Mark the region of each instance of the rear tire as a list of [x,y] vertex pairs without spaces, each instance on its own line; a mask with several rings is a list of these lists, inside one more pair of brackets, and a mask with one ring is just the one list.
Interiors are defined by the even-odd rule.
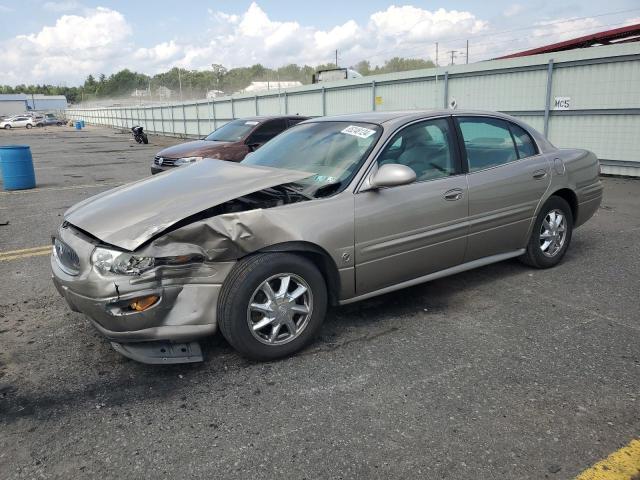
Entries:
[[290,355],[302,348],[313,339],[324,320],[327,307],[327,290],[324,278],[315,265],[307,259],[290,253],[260,253],[239,261],[224,282],[218,301],[217,314],[218,324],[224,337],[241,355],[254,360],[272,360]]
[[26,128],[28,129],[30,129],[34,126],[31,124],[26,124]]
[[551,196],[542,207],[535,221],[525,254],[520,257],[521,261],[530,266],[541,269],[553,267],[561,261],[567,250],[571,240],[574,221],[572,211],[568,203],[563,198],[556,196]]

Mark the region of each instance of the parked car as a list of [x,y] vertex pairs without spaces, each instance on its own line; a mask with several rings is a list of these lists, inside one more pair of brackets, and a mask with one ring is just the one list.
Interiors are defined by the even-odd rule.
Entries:
[[268,360],[292,354],[313,339],[322,324],[328,304],[346,304],[517,256],[529,266],[545,269],[557,265],[569,247],[574,229],[588,220],[600,206],[602,195],[598,158],[588,150],[556,148],[534,129],[508,115],[469,111],[428,111],[424,112],[382,112],[312,119],[290,128],[240,163],[207,159],[168,175],[155,176],[102,193],[70,208],[56,234],[51,262],[54,284],[73,310],[83,312],[120,353],[148,364],[202,360],[197,340],[219,329],[232,346],[248,358]]
[[265,143],[288,128],[307,119],[309,117],[293,116],[258,116],[234,120],[227,123],[202,139],[173,146],[158,152],[151,165],[151,173],[155,174],[175,167],[187,165],[206,158],[212,158],[237,162],[243,160],[247,154],[257,149]]
[[61,126],[64,124],[63,120],[56,118],[58,117],[52,116],[47,116],[49,115],[42,117],[36,121],[35,126],[40,127],[48,126],[52,125]]
[[4,120],[5,121],[0,122],[0,128],[7,129],[25,127],[28,129],[32,128],[34,125],[34,121],[31,117],[25,116],[17,116],[12,118]]

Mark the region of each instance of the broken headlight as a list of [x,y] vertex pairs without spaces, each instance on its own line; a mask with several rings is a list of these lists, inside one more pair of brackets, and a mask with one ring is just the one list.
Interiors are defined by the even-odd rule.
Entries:
[[100,247],[97,247],[94,251],[91,259],[94,266],[100,273],[105,274],[111,273],[125,275],[139,275],[158,266],[164,265],[169,266],[178,266],[195,263],[199,263],[203,262],[204,258],[198,255],[184,255],[172,257],[162,257],[158,258],[150,257],[143,257],[127,252]]
[[195,156],[191,157],[185,157],[177,159],[173,164],[177,166],[182,165],[186,165],[198,161],[202,160],[203,157],[198,156]]
[[92,263],[97,270],[103,274],[110,273],[129,275],[138,275],[154,267],[155,265],[155,259],[151,257],[142,257],[126,252],[99,247],[97,247],[92,254]]

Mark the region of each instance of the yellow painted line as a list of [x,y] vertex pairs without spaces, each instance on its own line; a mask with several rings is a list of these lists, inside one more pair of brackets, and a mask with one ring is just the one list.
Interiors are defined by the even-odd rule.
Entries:
[[19,259],[32,257],[45,255],[49,255],[51,252],[51,248],[50,248],[45,251],[38,251],[29,253],[10,256],[8,256],[0,257],[0,262],[5,261],[15,260]]
[[629,444],[608,456],[607,458],[602,460],[580,474],[575,480],[640,480],[640,439],[634,439]]
[[29,189],[25,190],[5,191],[0,191],[0,195],[17,195],[31,193],[38,193],[52,191],[58,191],[78,189],[94,188],[107,187],[113,187],[122,185],[122,183],[100,183],[102,184],[97,184],[77,185],[61,187],[48,187]]
[[47,245],[43,246],[27,248],[9,251],[0,251],[0,257],[7,256],[12,256],[12,255],[28,253],[38,251],[51,250],[52,246],[50,245]]

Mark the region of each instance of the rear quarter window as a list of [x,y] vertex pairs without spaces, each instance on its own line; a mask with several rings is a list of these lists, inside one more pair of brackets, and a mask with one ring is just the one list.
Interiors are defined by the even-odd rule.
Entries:
[[530,134],[526,132],[523,128],[510,122],[509,127],[513,135],[514,141],[515,142],[519,158],[525,158],[536,155],[539,153],[535,143],[532,138]]

